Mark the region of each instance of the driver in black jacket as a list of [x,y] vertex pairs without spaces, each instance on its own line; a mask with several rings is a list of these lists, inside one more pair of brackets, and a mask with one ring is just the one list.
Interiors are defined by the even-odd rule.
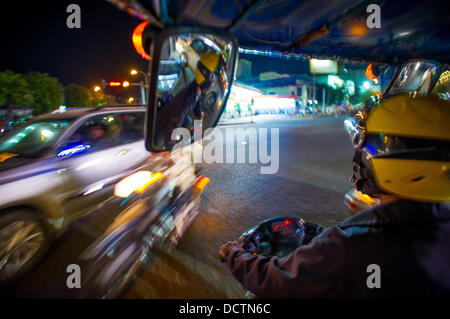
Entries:
[[217,78],[224,64],[223,58],[215,52],[209,52],[202,55],[199,60],[195,72],[195,81],[193,81],[185,87],[174,97],[170,101],[166,103],[158,113],[158,118],[159,126],[157,130],[164,128],[165,134],[165,144],[177,143],[171,140],[173,130],[180,127],[189,128],[193,122],[189,115],[192,112],[196,119],[202,119],[203,113],[201,103],[203,97],[217,80]]
[[379,105],[373,107],[364,119],[364,127],[359,127],[353,140],[355,145],[352,182],[359,191],[380,199],[381,205],[362,212],[345,220],[337,225],[326,228],[318,227],[309,234],[312,240],[303,244],[284,258],[257,256],[246,251],[236,242],[229,242],[221,247],[220,254],[234,275],[245,288],[262,298],[368,298],[418,296],[441,297],[450,295],[450,132],[450,102],[430,98],[416,98],[398,95],[383,100]]

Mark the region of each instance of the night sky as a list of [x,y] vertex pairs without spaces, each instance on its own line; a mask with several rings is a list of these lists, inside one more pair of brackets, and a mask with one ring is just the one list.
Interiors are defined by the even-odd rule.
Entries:
[[[1,36],[0,65],[0,72],[8,69],[16,72],[25,73],[29,71],[36,71],[48,73],[58,78],[63,85],[74,82],[90,87],[100,82],[102,78],[113,80],[130,79],[129,71],[133,66],[146,71],[148,62],[140,57],[135,51],[131,42],[131,35],[134,28],[140,21],[119,10],[104,0],[59,0],[57,1],[8,1],[8,6],[2,7],[0,14],[0,32]],[[81,6],[81,29],[67,29],[66,20],[69,15],[65,10],[70,3],[75,3]]]
[[[30,71],[37,71],[47,73],[58,78],[63,85],[67,85],[73,82],[92,87],[99,83],[101,79],[122,81],[133,79],[129,74],[129,70],[134,67],[147,70],[148,62],[140,57],[135,51],[131,42],[132,31],[141,21],[116,8],[105,0],[69,0],[47,1],[18,1],[8,1],[8,6],[2,7],[0,14],[0,30],[1,38],[0,61],[0,71],[11,70],[15,72],[26,73]],[[242,57],[251,61],[253,66],[252,75],[257,77],[260,72],[275,71],[279,73],[306,73],[309,69],[307,62],[242,54]],[[81,6],[81,29],[67,29],[66,20],[69,15],[65,10],[70,3],[75,3]]]
[[[147,69],[147,61],[139,57],[131,44],[131,35],[134,28],[140,21],[119,10],[104,0],[60,0],[58,1],[10,1],[6,11],[3,7],[0,13],[1,48],[0,53],[0,72],[7,69],[17,72],[25,73],[29,71],[35,71],[44,72],[56,77],[65,85],[74,82],[90,87],[98,83],[102,78],[113,80],[129,79],[128,71],[133,67]],[[241,56],[252,61],[254,67],[253,74],[257,75],[261,72],[274,71],[274,61],[279,73],[296,73],[307,72],[307,66],[297,61],[289,61],[258,56],[243,55]],[[81,6],[81,29],[67,29],[66,20],[69,15],[65,10],[70,3],[75,3]]]

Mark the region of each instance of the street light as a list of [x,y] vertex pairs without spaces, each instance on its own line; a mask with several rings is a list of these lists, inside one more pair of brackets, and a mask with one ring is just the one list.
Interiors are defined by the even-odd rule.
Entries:
[[101,87],[99,86],[95,86],[94,89],[95,92],[97,92],[101,90]]
[[134,102],[134,98],[132,97],[131,96],[128,100],[129,103],[133,103]]
[[127,81],[124,81],[122,85],[124,86],[122,87],[127,87],[131,84]]
[[142,71],[134,69],[133,68],[130,72],[131,75],[135,75],[139,73],[143,75],[144,77],[144,83],[141,81],[139,85],[140,85],[141,89],[141,102],[144,106],[146,103],[146,96],[148,96],[148,89],[149,85],[148,74]]

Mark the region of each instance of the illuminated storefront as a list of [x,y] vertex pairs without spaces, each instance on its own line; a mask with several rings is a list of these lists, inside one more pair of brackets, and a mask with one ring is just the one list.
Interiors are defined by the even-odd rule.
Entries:
[[227,102],[223,117],[228,118],[232,118],[249,116],[255,114],[254,107],[253,107],[255,99],[263,94],[261,90],[238,82],[234,82]]

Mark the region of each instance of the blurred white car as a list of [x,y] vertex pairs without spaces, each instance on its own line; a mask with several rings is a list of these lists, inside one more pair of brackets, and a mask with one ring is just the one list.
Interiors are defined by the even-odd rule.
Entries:
[[[152,154],[145,149],[144,141],[145,107],[120,107],[82,108],[38,116],[29,122],[0,138],[0,284],[15,279],[35,265],[48,249],[52,241],[64,232],[71,223],[96,209],[102,210],[107,201],[110,216],[121,216],[133,206],[133,215],[116,219],[111,227],[118,227],[120,232],[132,233],[137,252],[148,245],[143,243],[140,237],[152,229],[156,237],[170,237],[175,244],[198,212],[199,198],[193,194],[197,179],[194,165],[188,161],[178,161],[170,154]],[[150,221],[146,216],[158,209],[162,213]],[[125,178],[137,173],[141,178],[131,182]],[[141,219],[140,227],[137,231],[131,222]],[[104,256],[91,252],[90,256],[95,259]],[[99,247],[110,249],[111,245],[102,243]],[[124,192],[124,185],[134,186]],[[123,191],[114,190],[119,185]],[[157,185],[148,190],[153,183]],[[144,201],[149,204],[138,205]],[[167,225],[167,227],[150,225]],[[183,224],[186,219],[189,223]]]

